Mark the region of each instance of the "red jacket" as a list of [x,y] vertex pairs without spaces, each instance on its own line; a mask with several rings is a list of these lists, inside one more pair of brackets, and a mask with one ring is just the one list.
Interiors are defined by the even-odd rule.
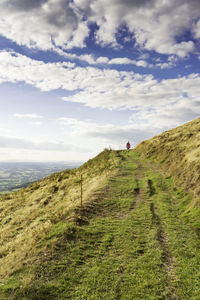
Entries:
[[131,146],[129,142],[127,142],[126,147],[128,149],[130,149],[130,145]]

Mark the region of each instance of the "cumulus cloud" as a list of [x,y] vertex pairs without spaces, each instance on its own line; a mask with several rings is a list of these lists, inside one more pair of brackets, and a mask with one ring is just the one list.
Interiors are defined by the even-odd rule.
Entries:
[[[103,56],[98,57],[94,57],[94,55],[90,54],[78,55],[67,52],[64,52],[64,51],[60,49],[56,49],[55,51],[61,56],[71,60],[78,60],[86,62],[90,65],[97,65],[101,64],[108,65],[127,65],[131,64],[135,65],[139,67],[146,67],[149,65],[148,64],[144,59],[134,60],[127,58],[123,57],[119,57],[112,59],[107,58],[109,57],[101,57]],[[144,56],[144,58],[147,58],[149,56]]]
[[194,74],[187,77],[181,77],[177,79],[169,79],[160,81],[156,80],[153,76],[143,75],[142,76],[131,72],[119,72],[112,70],[102,72],[94,70],[93,76],[82,82],[80,86],[83,90],[71,96],[63,97],[63,100],[82,103],[91,107],[95,107],[113,109],[130,109],[134,110],[139,108],[144,109],[151,109],[158,106],[166,107],[166,105],[171,105],[176,102],[180,102],[186,99],[190,104],[190,101],[199,101],[200,85],[200,78],[199,74]]
[[37,47],[45,50],[54,48],[54,44],[57,47],[62,46],[63,48],[74,47],[80,47],[84,46],[84,40],[87,35],[88,37],[88,28],[85,21],[82,20],[82,17],[77,10],[71,8],[70,1],[60,0],[43,0],[31,1],[11,0],[7,1],[3,0],[0,5],[0,33],[10,39],[21,45],[25,45],[29,47]]
[[198,39],[200,38],[200,20],[195,24],[193,26],[193,30],[195,38]]
[[108,61],[108,63],[112,65],[124,65],[133,64],[139,67],[147,67],[147,62],[143,60],[137,60],[139,61],[129,59],[127,58],[115,58]]
[[45,62],[31,59],[25,56],[12,51],[11,52],[1,51],[0,54],[0,82],[21,82],[21,81],[34,86],[43,91],[47,91],[61,88],[70,91],[74,91],[78,89],[85,90],[86,88],[93,89],[97,86],[97,92],[99,88],[103,91],[106,89],[112,89],[113,84],[119,83],[124,76],[127,80],[124,84],[131,80],[145,78],[145,76],[141,76],[137,74],[125,72],[119,72],[115,70],[102,70],[97,68],[91,67],[84,68],[78,67],[71,63],[66,62],[52,63],[43,63]]
[[[89,36],[91,24],[96,24],[98,28],[95,35],[95,39],[97,43],[118,47],[117,34],[120,26],[125,25],[130,33],[130,35],[139,47],[148,50],[153,50],[159,53],[168,55],[175,54],[180,57],[184,57],[195,50],[195,45],[193,38],[198,39],[200,35],[200,21],[198,20],[200,13],[200,9],[199,0],[170,0],[166,1],[154,0],[127,0],[123,1],[119,0],[97,0],[76,0],[72,1],[58,0],[1,0],[0,7],[0,34],[12,40],[21,45],[25,45],[29,47],[36,47],[44,50],[51,49],[70,49],[74,47],[81,48],[85,46],[85,40]],[[184,37],[185,32],[190,32],[193,37],[185,42]]]
[[175,64],[171,62],[163,62],[165,63],[161,62],[163,63],[159,62],[161,63],[156,63],[155,65],[151,64],[150,67],[154,68],[155,67],[159,67],[161,69],[169,69],[175,66]]
[[[68,73],[73,68],[74,64],[66,62],[50,63],[45,63],[42,61],[33,60],[25,56],[19,54],[15,52],[2,51],[0,54],[0,83],[7,82],[24,82],[30,85],[32,85],[44,91],[61,88],[72,90],[76,89],[78,85],[74,86],[73,81],[74,73]],[[70,80],[70,83],[67,81]]]
[[[175,103],[189,103],[192,109],[195,102],[199,103],[200,85],[200,74],[193,74],[174,79],[157,80],[151,75],[141,75],[133,72],[119,71],[112,69],[100,69],[93,67],[82,68],[66,63],[45,63],[41,61],[33,60],[22,55],[11,52],[9,53],[4,51],[0,53],[0,82],[20,82],[22,81],[43,91],[48,91],[60,88],[64,90],[72,92],[70,96],[63,97],[63,100],[80,103],[90,107],[104,108],[109,109],[125,109],[136,110],[153,109],[161,106],[163,110]],[[23,114],[18,114],[18,117],[22,117]]]

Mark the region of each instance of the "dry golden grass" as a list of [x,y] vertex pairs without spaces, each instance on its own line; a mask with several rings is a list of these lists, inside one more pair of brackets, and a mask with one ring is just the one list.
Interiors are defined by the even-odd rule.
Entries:
[[136,147],[136,150],[143,155],[156,160],[160,162],[164,167],[168,174],[174,177],[175,183],[191,193],[196,199],[196,204],[198,204],[198,200],[200,196],[200,118],[197,119],[174,129],[167,131],[162,134],[155,137],[149,140],[143,142]]
[[[189,210],[188,204],[190,197],[181,190],[175,189],[172,178],[161,177],[159,164],[154,164],[148,159],[144,159],[135,151],[112,151],[106,150],[95,158],[89,161],[78,169],[54,174],[23,189],[16,193],[5,195],[0,198],[1,221],[0,242],[0,299],[26,300],[53,299],[143,299],[185,299],[185,294],[190,299],[198,299],[199,291],[199,234],[200,230],[199,215],[199,210],[195,208]],[[192,143],[186,142],[184,134],[175,130],[170,132],[142,144],[141,149],[145,149],[149,156],[157,159],[158,153],[165,167],[173,164],[172,156],[179,163],[176,167],[181,165],[183,159],[189,154],[188,164],[199,165],[196,151],[190,153],[186,148],[195,150]],[[84,196],[82,209],[80,205],[80,180],[83,175]],[[166,147],[162,147],[165,139]],[[175,148],[170,152],[170,146]],[[181,154],[178,159],[178,150]],[[162,154],[158,152],[162,148]]]
[[[83,176],[83,203],[88,202],[96,189],[103,185],[115,170],[117,163],[119,159],[116,152],[106,150],[97,157],[89,161],[81,167],[75,170],[68,170],[54,174],[42,180],[32,184],[26,188],[12,194],[11,193],[0,196],[0,207],[1,217],[0,222],[1,226],[0,233],[0,278],[4,278],[12,274],[17,270],[27,265],[34,263],[38,254],[38,245],[44,236],[48,235],[55,223],[70,217],[74,209],[80,205],[80,177]],[[25,280],[31,280],[31,273],[29,277],[25,276]]]

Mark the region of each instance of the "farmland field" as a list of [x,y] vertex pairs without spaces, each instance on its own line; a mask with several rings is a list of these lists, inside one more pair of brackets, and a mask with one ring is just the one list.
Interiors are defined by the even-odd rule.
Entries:
[[40,179],[53,173],[61,171],[67,169],[71,169],[77,167],[82,163],[70,163],[64,162],[38,163],[34,163],[22,162],[16,163],[8,162],[0,162],[0,194],[9,191],[14,191],[22,187],[26,186],[30,183]]

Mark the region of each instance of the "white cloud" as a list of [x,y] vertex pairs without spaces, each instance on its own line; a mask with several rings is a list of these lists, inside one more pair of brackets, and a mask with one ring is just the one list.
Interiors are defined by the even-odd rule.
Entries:
[[0,83],[7,82],[7,81],[15,83],[16,82],[25,82],[30,85],[32,85],[44,91],[61,88],[72,90],[76,89],[78,87],[73,85],[73,77],[78,74],[75,72],[70,73],[67,71],[71,70],[74,65],[70,63],[65,62],[49,63],[45,63],[42,61],[33,60],[27,57],[14,52],[0,51]]
[[2,0],[0,6],[0,33],[8,38],[13,40],[21,45],[25,45],[29,47],[37,47],[45,50],[60,46],[66,48],[75,46],[80,47],[84,46],[84,40],[88,33],[88,29],[85,22],[80,19],[82,19],[78,11],[71,8],[70,2],[62,0],[39,0],[35,1],[7,0]]
[[175,54],[183,58],[195,50],[195,43],[191,40],[186,41],[182,38],[185,33],[189,31],[196,40],[200,35],[200,21],[198,20],[200,13],[200,9],[199,0],[170,0],[166,1],[154,0],[123,0],[109,0],[76,0],[72,1],[58,0],[1,0],[0,7],[0,34],[14,41],[20,45],[24,45],[34,48],[40,48],[44,50],[51,49],[70,49],[74,47],[81,48],[85,46],[85,39],[89,36],[90,30],[90,25],[93,23],[97,24],[99,28],[96,32],[96,42],[105,45],[111,45],[115,47],[119,47],[116,39],[116,35],[120,26],[125,24],[131,34],[136,40],[137,45],[142,49],[153,50],[162,54]]
[[179,59],[178,59],[177,55],[170,55],[167,60],[163,61],[162,61],[160,57],[158,57],[152,60],[156,63],[152,64],[149,64],[150,69],[151,68],[155,68],[157,67],[161,69],[170,69],[176,66],[177,63]]
[[148,59],[150,56],[148,53],[144,53],[140,55],[139,58],[139,59],[144,60]]
[[[71,152],[73,157],[85,151],[87,145],[96,152],[109,145],[114,147],[130,139],[132,143],[136,143],[161,131],[198,117],[200,112],[200,74],[193,74],[175,79],[157,80],[151,75],[139,74],[132,72],[114,70],[116,66],[134,65],[138,67],[143,67],[167,69],[175,66],[178,59],[186,57],[191,53],[200,54],[195,50],[200,34],[200,9],[199,0],[170,0],[166,1],[154,0],[75,0],[71,1],[61,0],[0,0],[0,34],[14,41],[18,44],[32,48],[55,51],[66,60],[85,62],[80,64],[88,67],[77,67],[76,63],[68,62],[46,63],[42,61],[32,59],[13,51],[0,51],[0,83],[6,82],[19,83],[23,82],[44,91],[51,91],[57,89],[63,89],[67,93],[61,100],[80,103],[88,107],[115,110],[129,110],[130,114],[134,113],[127,126],[116,126],[112,124],[99,125],[94,122],[85,121],[69,118],[61,118],[59,122],[60,126],[65,128],[61,135],[63,140],[70,140],[69,144],[56,141],[52,143],[43,139],[48,129],[42,126],[43,117],[33,113],[16,113],[12,116],[21,120],[18,124],[25,120],[31,127],[33,139],[37,136],[37,131],[44,128],[44,132],[38,133],[42,141],[33,141],[28,139],[29,135],[25,132],[27,139],[6,136],[12,133],[1,129],[0,146],[4,149],[8,149],[21,152],[26,151],[38,153],[42,151],[45,155],[55,152],[63,157]],[[95,25],[94,42],[104,45],[119,48],[119,35],[124,26],[129,33],[126,40],[121,35],[121,40],[136,43],[138,53],[145,53],[131,59],[119,56],[112,59],[107,57],[88,54],[77,55],[69,51],[74,47],[85,47],[85,39],[90,36],[91,25]],[[152,60],[152,65],[147,61],[150,57],[151,50],[161,54],[167,54],[169,59]],[[51,138],[57,137],[57,128],[52,127]],[[95,140],[95,145],[90,141]]]
[[[85,6],[82,5],[82,9],[87,11],[88,20],[91,21],[96,22],[100,29],[96,33],[97,41],[103,45],[108,44],[115,46],[117,45],[116,34],[121,24],[126,24],[128,29],[136,39],[137,44],[142,48],[149,50],[154,50],[162,54],[175,54],[181,57],[185,57],[191,52],[193,52],[195,47],[192,40],[185,42],[184,40],[177,43],[177,37],[181,37],[187,31],[193,32],[192,23],[191,21],[199,17],[200,13],[200,8],[198,0],[188,1],[184,0],[166,1],[153,0],[143,1],[130,1],[110,0],[109,3],[105,0],[101,0],[97,1],[89,1],[85,2]],[[80,2],[75,1],[78,7]],[[197,33],[196,38],[199,37]]]
[[184,100],[186,94],[188,102],[189,100],[199,101],[200,85],[200,75],[186,77],[182,77],[177,79],[171,79],[163,80],[160,82],[156,80],[151,76],[144,75],[140,76],[131,72],[119,72],[111,70],[102,72],[93,69],[93,76],[84,81],[79,86],[84,89],[72,96],[64,97],[63,100],[82,103],[88,106],[93,107],[116,109],[121,109],[125,108],[130,109],[146,108],[146,109],[158,106],[163,106],[163,110],[167,103],[169,105]]
[[134,124],[141,124],[141,125],[145,124],[155,132],[159,133],[165,130],[172,129],[170,128],[176,127],[186,122],[194,119],[199,117],[200,113],[200,105],[199,101],[191,100],[185,98],[180,101],[175,103],[171,105],[166,105],[165,107],[161,106],[154,107],[152,110],[146,110],[140,111],[132,116],[129,121]]
[[[152,75],[142,75],[131,72],[119,71],[111,69],[103,70],[93,67],[82,68],[80,67],[73,67],[65,63],[45,63],[40,61],[36,61],[16,53],[0,52],[0,81],[18,82],[22,81],[44,91],[48,91],[59,88],[67,91],[71,90],[74,94],[63,97],[63,100],[73,102],[81,103],[87,106],[103,109],[127,109],[131,111],[135,111],[135,121],[134,126],[139,124],[141,128],[135,127],[138,131],[144,126],[143,132],[140,137],[146,137],[145,132],[149,132],[147,127],[151,127],[151,133],[161,130],[167,126],[175,126],[179,124],[190,120],[196,117],[200,114],[200,74],[192,74],[175,79],[156,80]],[[117,135],[114,126],[109,124],[104,127],[100,127],[93,124],[82,122],[77,123],[74,119],[62,119],[63,124],[75,128],[77,135],[81,127],[81,132],[100,137],[106,136],[108,131],[115,136]],[[13,115],[18,118],[25,118],[35,120],[40,119],[41,116],[34,114],[23,114],[17,113]],[[123,133],[127,138],[129,134],[129,128],[118,128],[117,132]],[[168,61],[173,63],[173,58]]]
[[124,148],[127,139],[131,140],[132,145],[135,145],[144,139],[151,137],[151,136],[159,131],[154,128],[150,128],[149,126],[132,124],[132,122],[125,126],[117,126],[109,123],[102,125],[100,125],[94,122],[85,121],[81,121],[77,119],[71,118],[67,118],[63,117],[59,119],[60,125],[70,128],[71,135],[75,136],[77,139],[81,138],[88,141],[88,145],[91,145],[91,148],[95,148],[101,145],[105,147],[109,145],[114,148],[118,148],[122,145]]
[[197,40],[198,39],[200,38],[200,20],[198,20],[198,22],[193,25],[193,30],[194,36]]
[[96,60],[97,63],[101,64],[105,64],[109,63],[109,59],[106,57],[98,57]]
[[32,141],[26,138],[21,138],[10,136],[0,136],[0,148],[7,148],[22,149],[31,150],[46,151],[50,151],[67,152],[72,150],[77,151],[83,151],[85,150],[79,147],[59,141],[49,142],[51,141]]
[[82,121],[72,118],[60,118],[59,121],[60,125],[67,127],[71,135],[86,142],[91,148],[98,149],[102,149],[102,147],[110,146],[115,149],[124,148],[127,140],[131,141],[132,146],[134,146],[142,141],[158,134],[164,131],[180,125],[187,121],[193,120],[195,118],[199,117],[200,111],[200,103],[196,101],[189,101],[185,99],[172,105],[159,105],[155,106],[151,109],[142,109],[142,107],[130,117],[126,125],[114,125],[110,123],[102,125],[89,121]]
[[[119,71],[112,69],[103,70],[93,67],[82,68],[80,67],[73,67],[67,63],[46,63],[39,61],[33,60],[22,55],[13,52],[9,53],[4,51],[0,53],[0,82],[19,82],[23,81],[28,84],[36,87],[43,91],[48,91],[60,88],[64,90],[75,92],[70,96],[63,97],[63,100],[68,101],[82,103],[90,107],[94,107],[112,109],[147,109],[162,106],[164,108],[168,105],[185,100],[190,101],[195,101],[199,102],[200,86],[200,74],[192,74],[187,77],[182,77],[175,79],[168,79],[160,81],[156,80],[152,75],[142,75],[132,72]],[[30,113],[29,118],[38,116]],[[18,114],[18,118],[24,116],[23,114]]]
[[109,60],[109,62],[108,63],[112,65],[112,64],[115,65],[115,64],[118,65],[122,65],[133,64],[139,67],[147,67],[147,62],[143,60],[137,60],[139,61],[129,59],[127,58],[116,58]]
[[[160,68],[161,69],[169,69],[175,66],[175,64],[171,62],[167,62],[163,63],[159,63],[155,64],[155,66]],[[151,66],[154,67],[154,65]]]
[[102,91],[112,89],[113,84],[118,84],[124,76],[127,80],[127,83],[135,78],[141,79],[143,77],[138,74],[123,72],[119,72],[115,70],[102,70],[95,68],[87,67],[89,68],[74,67],[74,65],[66,62],[60,63],[45,63],[41,61],[33,60],[27,57],[14,52],[1,51],[0,54],[0,82],[21,82],[21,81],[34,86],[43,91],[47,91],[60,88],[67,90],[74,91],[77,89],[87,89],[85,88],[93,89],[97,85]]
[[0,127],[0,135],[5,136],[3,135],[11,134],[11,129],[7,128],[4,128]]
[[17,118],[23,118],[34,119],[43,118],[43,116],[38,115],[34,113],[30,114],[25,114],[15,113],[13,116]]
[[[90,65],[106,64],[111,65],[124,65],[131,64],[135,65],[139,67],[147,67],[148,65],[146,61],[142,59],[138,60],[132,60],[128,58],[121,57],[113,58],[115,59],[110,59],[107,57],[101,57],[103,56],[97,57],[95,59],[94,55],[89,54],[79,55],[69,53],[64,51],[60,49],[57,49],[56,52],[61,56],[71,60],[78,60],[87,62]],[[147,57],[149,56],[145,56],[143,57]]]
[[39,126],[43,125],[43,122],[38,121],[36,122],[31,122],[28,124],[35,126]]

